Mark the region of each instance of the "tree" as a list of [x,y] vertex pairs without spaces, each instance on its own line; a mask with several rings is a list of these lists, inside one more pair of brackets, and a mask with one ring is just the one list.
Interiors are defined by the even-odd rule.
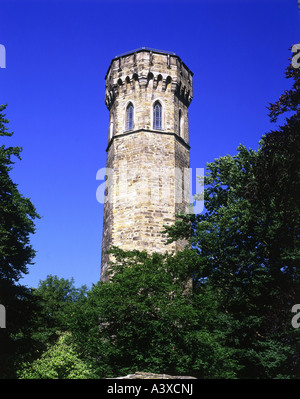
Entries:
[[39,313],[35,319],[33,335],[43,344],[52,343],[57,340],[57,331],[62,332],[68,332],[70,321],[76,309],[78,302],[84,299],[87,292],[87,287],[83,286],[79,288],[75,287],[73,277],[71,280],[60,278],[57,276],[48,275],[44,281],[40,281],[37,289],[34,290],[32,294],[35,302],[39,304]]
[[60,334],[58,341],[54,344],[48,346],[48,350],[43,353],[40,358],[31,363],[24,363],[21,370],[18,373],[18,378],[23,379],[89,379],[95,377],[90,367],[80,359],[77,353],[77,349],[72,340],[72,337],[70,333],[65,332]]
[[[263,210],[268,230],[266,237],[268,244],[268,255],[273,275],[277,277],[276,280],[279,287],[276,312],[277,316],[273,323],[280,332],[280,324],[294,304],[300,303],[300,72],[299,68],[294,68],[292,63],[285,70],[286,78],[292,80],[291,88],[283,93],[276,102],[269,105],[269,117],[273,123],[277,122],[281,117],[284,123],[264,136],[261,142],[261,150],[255,170],[255,178],[253,184],[249,184],[249,192],[248,197],[252,204],[256,204]],[[293,351],[290,369],[298,378],[300,374],[300,336],[299,331],[294,330],[289,333],[287,339]]]
[[77,320],[72,330],[75,340],[79,342],[86,359],[93,362],[96,373],[101,377],[113,377],[142,370],[161,373],[190,374],[202,377],[235,377],[237,366],[232,351],[224,346],[224,337],[220,332],[216,308],[216,298],[212,298],[207,290],[206,296],[194,297],[190,285],[190,269],[195,260],[193,252],[189,251],[174,255],[147,254],[139,251],[125,251],[115,248],[110,251],[114,254],[115,260],[112,266],[113,274],[110,282],[96,284],[89,293],[85,302],[76,314]]
[[[21,277],[28,272],[28,265],[32,264],[35,252],[30,244],[30,235],[35,232],[34,219],[39,217],[33,205],[29,199],[22,196],[17,187],[10,177],[10,172],[14,163],[13,157],[20,159],[21,147],[7,147],[3,144],[0,148],[0,303],[6,307],[6,329],[0,329],[0,377],[13,376],[14,364],[17,357],[27,352],[31,340],[28,331],[33,313],[34,305],[31,300],[30,289],[18,283]],[[6,105],[0,105],[0,136],[9,137],[14,133],[8,131],[8,121],[4,112]]]
[[300,96],[299,71],[288,67],[287,78],[294,78],[294,84],[291,90],[285,92],[276,103],[270,105],[270,117],[274,122],[283,111],[295,112],[277,131],[271,132],[261,139],[257,152],[240,145],[237,155],[221,157],[208,165],[208,172],[205,178],[205,202],[206,212],[200,215],[182,216],[176,225],[167,229],[172,241],[180,237],[189,238],[191,245],[198,251],[199,261],[194,272],[199,291],[209,288],[221,295],[219,312],[230,315],[232,332],[227,338],[226,345],[237,348],[243,371],[239,372],[239,377],[258,378],[295,377],[299,372],[299,357],[296,349],[299,344],[299,333],[291,328],[291,309],[294,304],[299,302],[299,258],[300,253],[299,242],[300,233],[299,218],[300,151],[299,100]]
[[276,233],[272,238],[272,252],[273,262],[278,261],[285,264],[285,268],[289,268],[289,273],[298,273],[296,282],[299,282],[299,269],[300,247],[299,241],[300,231],[299,221],[300,217],[300,108],[300,71],[289,65],[286,71],[286,78],[294,80],[292,88],[284,92],[277,101],[269,106],[269,115],[272,122],[277,122],[281,115],[288,113],[289,117],[285,119],[285,124],[270,132],[264,136],[261,142],[261,150],[255,171],[255,183],[249,185],[249,201],[257,202],[262,206],[270,221],[274,221],[274,213],[277,220]]

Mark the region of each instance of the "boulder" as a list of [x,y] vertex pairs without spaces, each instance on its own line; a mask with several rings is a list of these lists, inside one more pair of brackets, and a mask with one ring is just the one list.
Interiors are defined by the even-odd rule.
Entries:
[[196,377],[190,376],[174,376],[166,374],[157,374],[149,372],[136,372],[133,374],[129,374],[125,376],[117,377],[114,378],[117,379],[196,379]]

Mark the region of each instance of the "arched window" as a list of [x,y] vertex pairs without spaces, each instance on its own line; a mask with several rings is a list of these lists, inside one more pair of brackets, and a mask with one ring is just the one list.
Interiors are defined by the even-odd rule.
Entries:
[[162,107],[159,101],[157,101],[154,103],[153,110],[153,128],[158,130],[162,129]]
[[132,103],[129,103],[126,110],[126,131],[133,130],[134,118],[134,108]]

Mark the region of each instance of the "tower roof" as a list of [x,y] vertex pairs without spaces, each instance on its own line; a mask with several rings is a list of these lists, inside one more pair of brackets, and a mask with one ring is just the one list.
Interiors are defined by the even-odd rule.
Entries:
[[125,52],[115,56],[112,60],[106,73],[105,78],[105,80],[111,67],[114,61],[116,61],[116,60],[131,54],[133,54],[141,52],[147,52],[152,53],[163,54],[175,57],[180,60],[180,61],[184,66],[191,74],[193,77],[193,72],[190,70],[176,53],[169,51],[162,50],[146,47],[142,47],[126,52]]
[[173,56],[177,56],[177,54],[173,52],[156,49],[147,47],[141,47],[134,50],[123,53],[116,56],[114,57],[117,58],[134,53],[141,51],[149,51],[157,53],[173,55]]

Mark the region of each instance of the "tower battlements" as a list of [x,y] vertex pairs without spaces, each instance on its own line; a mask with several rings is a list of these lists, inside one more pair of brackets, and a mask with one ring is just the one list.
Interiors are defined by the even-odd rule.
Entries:
[[188,107],[192,99],[192,82],[193,74],[190,70],[175,53],[152,49],[144,47],[117,56],[112,60],[105,77],[106,81],[105,100],[106,104],[109,110],[113,104],[115,99],[120,93],[133,88],[146,90],[153,87],[156,89],[161,82],[161,89],[165,90],[169,89],[184,101]]

